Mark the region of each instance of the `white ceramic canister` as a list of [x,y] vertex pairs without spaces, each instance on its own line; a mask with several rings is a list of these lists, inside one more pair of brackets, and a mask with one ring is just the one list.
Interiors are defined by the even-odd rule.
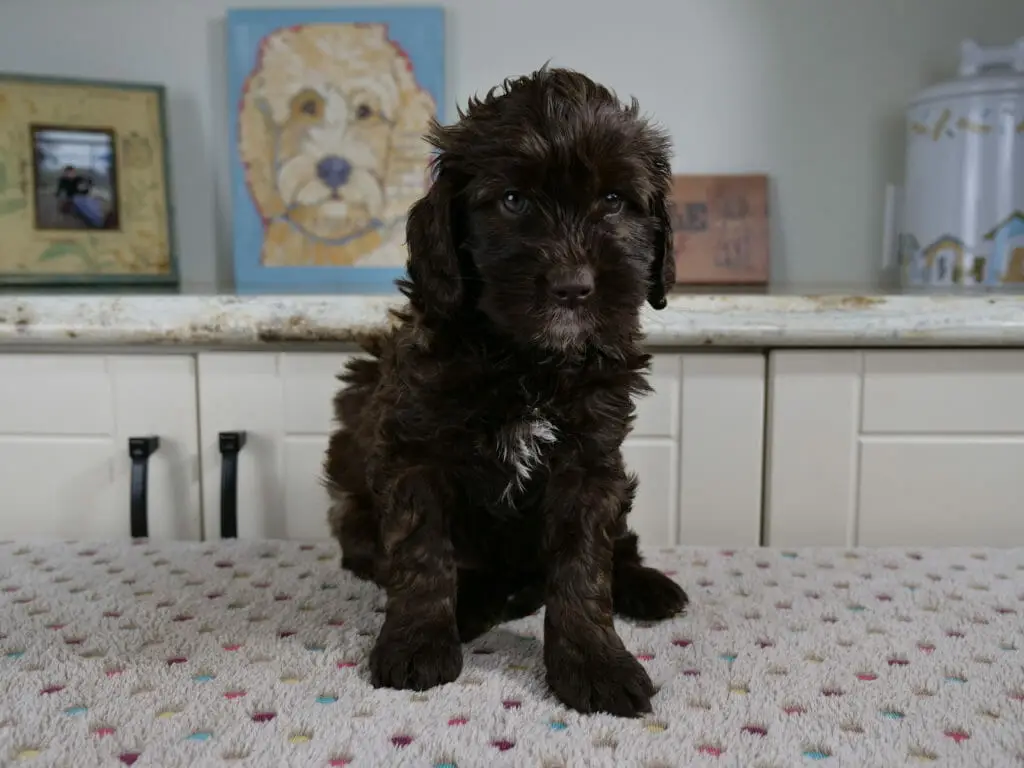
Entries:
[[958,79],[926,88],[912,101],[907,113],[907,159],[898,250],[904,288],[912,289],[939,289],[1024,290],[1024,36],[1011,46],[986,49],[969,40],[962,44]]

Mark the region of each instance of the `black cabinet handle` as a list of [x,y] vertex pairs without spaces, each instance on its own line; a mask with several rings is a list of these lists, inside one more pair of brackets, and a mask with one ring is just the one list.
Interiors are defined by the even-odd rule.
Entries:
[[219,447],[222,458],[221,477],[221,497],[220,520],[221,538],[238,538],[237,501],[238,455],[246,443],[247,432],[243,431],[219,433]]
[[147,487],[149,458],[159,447],[160,441],[158,436],[129,437],[129,455],[132,462],[130,492],[130,530],[132,538],[148,538],[148,491]]

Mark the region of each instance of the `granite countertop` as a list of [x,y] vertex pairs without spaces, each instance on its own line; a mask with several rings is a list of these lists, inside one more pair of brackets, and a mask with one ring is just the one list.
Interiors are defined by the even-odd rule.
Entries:
[[[388,325],[387,308],[400,305],[397,298],[376,296],[23,296],[0,296],[0,345],[55,347],[144,346],[246,347],[320,342],[349,343]],[[1024,297],[867,295],[676,295],[670,296],[669,307],[659,312],[645,309],[644,327],[651,346],[791,347],[810,346],[1024,346]]]

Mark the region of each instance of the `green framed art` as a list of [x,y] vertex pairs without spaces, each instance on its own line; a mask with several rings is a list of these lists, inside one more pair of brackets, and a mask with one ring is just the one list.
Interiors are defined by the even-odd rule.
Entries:
[[153,286],[175,287],[179,279],[174,233],[164,87],[160,85],[52,78],[22,74],[0,74],[0,286],[78,287]]

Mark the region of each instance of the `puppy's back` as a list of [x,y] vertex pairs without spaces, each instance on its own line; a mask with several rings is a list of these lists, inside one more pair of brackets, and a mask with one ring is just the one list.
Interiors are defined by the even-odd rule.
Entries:
[[[353,497],[366,499],[368,492],[364,463],[372,449],[372,437],[375,431],[373,422],[379,410],[375,403],[375,394],[378,390],[382,376],[381,359],[387,346],[387,339],[381,335],[362,340],[361,347],[366,354],[351,358],[336,377],[342,384],[333,400],[334,417],[337,423],[329,441],[323,464],[323,482],[335,500]],[[341,516],[332,513],[331,524],[336,536],[340,535]]]
[[336,378],[344,384],[334,397],[334,414],[341,427],[359,433],[362,415],[366,413],[369,402],[380,381],[381,373],[380,359],[386,340],[378,334],[363,341],[361,347],[369,355],[351,358]]

